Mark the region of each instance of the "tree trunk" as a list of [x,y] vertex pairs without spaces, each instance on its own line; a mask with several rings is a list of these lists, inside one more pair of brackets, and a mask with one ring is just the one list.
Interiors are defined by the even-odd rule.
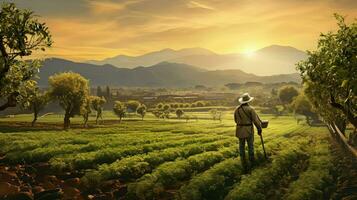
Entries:
[[88,115],[84,116],[84,122],[83,126],[86,127],[87,127],[88,119]]
[[64,119],[64,129],[68,129],[70,126],[70,117],[68,113],[66,113]]
[[345,114],[349,122],[356,128],[357,128],[357,117],[355,116],[354,115],[352,111],[347,108],[344,108],[346,107],[336,102],[334,97],[333,96],[332,94],[330,99],[331,101],[331,106],[340,110]]
[[33,120],[31,124],[32,127],[34,127],[38,117],[38,113],[36,112],[34,112],[34,116]]
[[336,121],[335,119],[335,123],[339,130],[345,135],[345,132],[347,124],[345,120],[341,119],[337,119]]

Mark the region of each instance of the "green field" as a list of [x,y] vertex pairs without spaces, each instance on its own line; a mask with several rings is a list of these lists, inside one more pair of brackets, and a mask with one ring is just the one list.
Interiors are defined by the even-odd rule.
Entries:
[[[2,155],[6,155],[3,162],[11,165],[18,164],[35,166],[38,162],[50,164],[50,173],[58,178],[67,172],[73,177],[80,177],[80,184],[75,187],[81,191],[81,196],[88,196],[113,195],[117,197],[128,199],[297,199],[324,199],[327,194],[326,187],[331,181],[330,171],[332,167],[328,138],[328,130],[324,127],[310,127],[303,124],[297,124],[295,119],[291,116],[282,116],[277,118],[269,115],[260,115],[264,119],[269,119],[270,123],[268,128],[263,131],[265,145],[269,159],[264,159],[259,138],[255,136],[255,147],[258,164],[249,174],[243,174],[237,150],[237,140],[234,136],[235,127],[232,117],[232,112],[226,111],[221,122],[211,120],[208,112],[192,113],[198,120],[157,119],[149,114],[143,121],[138,117],[133,116],[125,119],[119,124],[116,117],[108,111],[104,115],[106,125],[94,125],[93,121],[88,129],[80,128],[81,118],[72,119],[76,127],[67,131],[47,130],[43,128],[45,124],[60,123],[61,115],[49,115],[39,119],[39,124],[37,128],[5,128],[0,131],[0,151]],[[17,115],[12,118],[1,118],[0,121],[9,125],[31,120],[30,115]],[[116,185],[112,185],[107,190],[105,184],[117,179]],[[47,189],[52,189],[50,184]]]

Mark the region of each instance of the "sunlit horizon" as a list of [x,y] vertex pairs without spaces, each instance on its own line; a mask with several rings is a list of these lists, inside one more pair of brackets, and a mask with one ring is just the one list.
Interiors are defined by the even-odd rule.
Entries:
[[220,54],[229,54],[238,53],[247,54],[261,48],[272,45],[290,46],[303,51],[315,49],[317,39],[321,33],[336,30],[336,25],[333,14],[338,13],[346,17],[347,21],[351,21],[356,17],[357,9],[356,1],[349,0],[337,1],[327,0],[305,1],[283,0],[273,1],[269,0],[257,1],[244,1],[186,0],[166,1],[162,0],[152,1],[145,0],[119,1],[110,0],[98,1],[81,0],[75,1],[62,1],[55,4],[49,1],[35,0],[1,0],[0,2],[13,2],[21,8],[27,8],[34,11],[36,15],[40,16],[40,20],[47,24],[53,36],[54,43],[52,48],[39,56],[64,58],[78,61],[93,60],[100,60],[120,55],[137,56],[167,48],[178,49],[197,47],[204,48]]

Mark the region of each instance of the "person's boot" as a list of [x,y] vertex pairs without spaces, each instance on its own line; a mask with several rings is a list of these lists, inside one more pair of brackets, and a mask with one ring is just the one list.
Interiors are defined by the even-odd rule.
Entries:
[[245,174],[249,173],[249,169],[248,164],[246,160],[247,159],[243,159],[241,160],[242,162],[242,166],[243,174]]

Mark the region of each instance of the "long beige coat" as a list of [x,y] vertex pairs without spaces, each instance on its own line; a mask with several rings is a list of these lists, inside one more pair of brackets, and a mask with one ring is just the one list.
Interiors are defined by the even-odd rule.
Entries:
[[261,122],[257,114],[253,108],[247,104],[245,104],[236,108],[235,112],[234,113],[234,118],[237,125],[236,128],[236,137],[241,138],[246,138],[255,133],[254,132],[253,124],[257,127],[258,131],[259,129],[261,130],[262,129],[261,124]]

